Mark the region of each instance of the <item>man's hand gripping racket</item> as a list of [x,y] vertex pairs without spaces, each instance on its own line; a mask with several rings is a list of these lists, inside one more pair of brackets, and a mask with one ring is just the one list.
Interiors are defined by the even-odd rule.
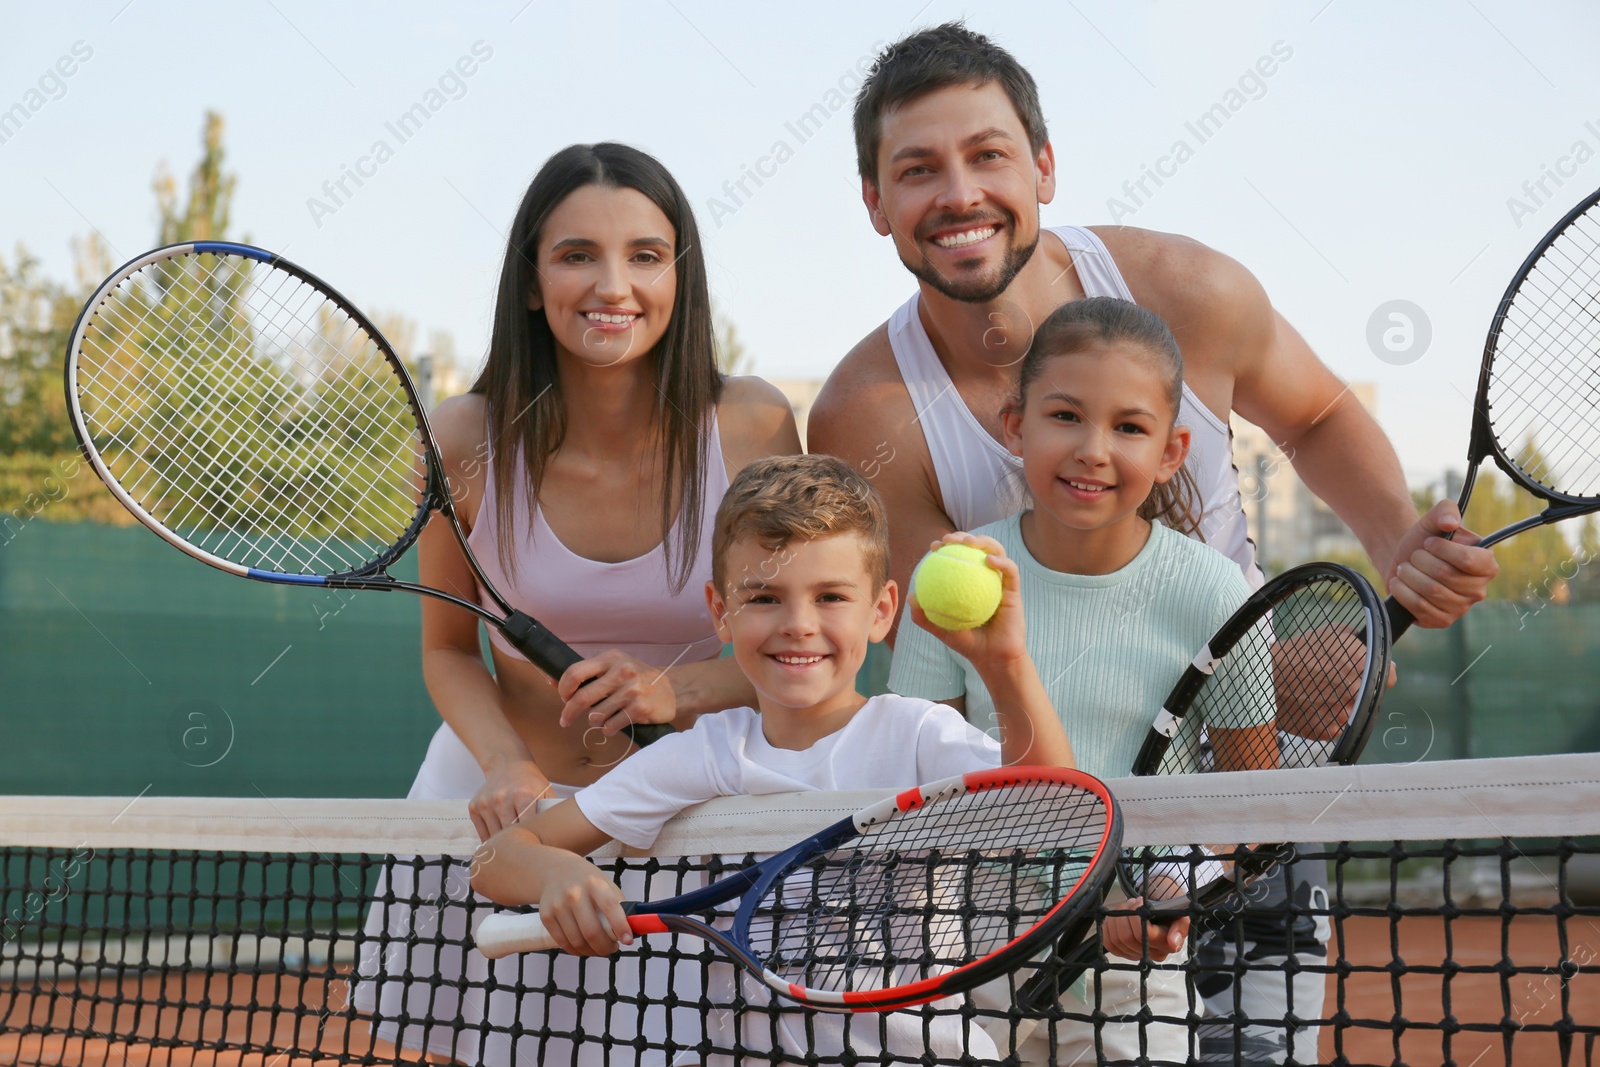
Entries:
[[[1485,342],[1468,451],[1468,468],[1457,506],[1465,516],[1481,464],[1486,458],[1545,506],[1539,513],[1482,537],[1477,543],[1486,549],[1518,533],[1600,510],[1600,193],[1597,189],[1576,206],[1546,234],[1518,270],[1497,307]],[[1391,597],[1387,604],[1396,640],[1415,622],[1411,613]]]

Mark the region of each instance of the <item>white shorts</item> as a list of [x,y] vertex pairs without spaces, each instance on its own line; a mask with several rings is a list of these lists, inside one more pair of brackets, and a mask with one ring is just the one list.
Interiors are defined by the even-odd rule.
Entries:
[[[463,945],[472,929],[494,906],[469,888],[470,857],[422,857],[418,866],[406,866],[402,856],[390,875],[379,880],[376,902],[366,919],[353,994],[356,1009],[378,1016],[377,1037],[392,1043],[490,1067],[551,1063],[627,1067],[654,1067],[665,1062],[664,1052],[601,1043],[604,1035],[623,1043],[641,1036],[653,1044],[662,1044],[670,1031],[674,1045],[695,1045],[703,1024],[696,1003],[670,1011],[662,1001],[669,990],[692,1002],[699,1000],[701,965],[692,961],[675,969],[662,954],[640,960],[637,946],[605,959],[538,953],[491,961]],[[414,799],[469,799],[485,781],[474,757],[449,726],[441,723],[407,797]],[[680,888],[672,871],[660,874],[656,886],[647,885],[645,872],[629,870],[621,881],[624,894],[631,901],[672,895],[703,884],[702,876]],[[518,1038],[488,1028],[508,1029],[518,1021],[527,1033]],[[558,796],[571,797],[577,787],[552,784]],[[563,1036],[581,1029],[585,1036],[581,1043]],[[397,902],[385,905],[381,899],[392,890]]]

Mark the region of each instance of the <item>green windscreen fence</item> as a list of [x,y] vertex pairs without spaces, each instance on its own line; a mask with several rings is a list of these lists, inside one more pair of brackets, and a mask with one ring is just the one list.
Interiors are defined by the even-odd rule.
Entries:
[[[0,546],[0,726],[7,739],[8,758],[0,762],[0,793],[128,795],[404,796],[438,721],[421,678],[419,600],[407,594],[349,593],[249,582],[215,571],[171,549],[143,528],[33,521]],[[395,569],[398,576],[416,579],[410,556]]]
[[[7,758],[0,760],[0,794],[385,797],[404,795],[438,721],[421,680],[418,600],[411,596],[373,592],[350,594],[248,582],[212,570],[172,550],[142,528],[37,520],[7,528],[0,538],[0,725]],[[1396,649],[1401,681],[1385,699],[1366,759],[1382,763],[1600,750],[1600,604],[1526,605],[1486,602],[1450,631],[1410,631]],[[888,657],[876,647],[860,679],[866,691],[882,691]],[[395,573],[415,579],[415,563],[409,556]]]

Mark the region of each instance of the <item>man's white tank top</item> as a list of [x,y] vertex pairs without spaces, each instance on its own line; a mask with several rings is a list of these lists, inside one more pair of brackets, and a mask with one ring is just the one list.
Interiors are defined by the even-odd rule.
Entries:
[[[1020,511],[1026,500],[1020,460],[989,434],[961,399],[935,351],[918,314],[920,293],[914,295],[889,319],[888,330],[892,351],[911,397],[931,455],[946,512],[958,530],[971,530]],[[1205,407],[1184,383],[1178,422],[1191,430],[1191,448],[1186,463],[1201,493],[1203,512],[1202,528],[1205,542],[1234,560],[1254,588],[1264,581],[1250,540],[1231,451],[1231,433],[1226,423]],[[1049,229],[1067,246],[1086,296],[1110,296],[1132,301],[1133,297],[1103,242],[1093,232],[1079,226]]]

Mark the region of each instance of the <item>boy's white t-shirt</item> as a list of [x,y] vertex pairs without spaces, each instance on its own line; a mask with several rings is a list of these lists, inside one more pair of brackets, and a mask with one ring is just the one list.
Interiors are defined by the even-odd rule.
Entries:
[[761,795],[808,790],[901,789],[1000,765],[999,744],[969,724],[955,709],[923,699],[889,694],[870,698],[844,727],[804,750],[775,749],[764,737],[760,714],[747,706],[701,716],[692,729],[666,736],[631,756],[618,768],[575,794],[580,811],[601,831],[627,845],[648,849],[667,821],[687,807],[720,796]]
[[[720,796],[759,795],[810,790],[903,789],[1001,764],[998,743],[969,724],[952,707],[891,694],[870,698],[846,726],[803,750],[775,749],[763,736],[761,715],[751,708],[736,708],[700,717],[692,729],[662,737],[574,797],[582,813],[599,829],[622,843],[647,849],[667,821],[687,807]],[[703,1059],[707,1067],[733,1062],[734,1049],[742,1050],[748,1060],[764,1060],[768,1049],[795,1057],[818,1056],[828,1063],[850,1051],[874,1063],[882,1052],[919,1059],[930,1051],[940,1058],[999,1057],[994,1045],[976,1024],[953,1014],[930,1014],[923,1010],[843,1015],[811,1011],[783,999],[734,964],[718,962],[707,974],[706,996],[712,1005],[734,1005],[741,998],[747,1008],[714,1007],[706,1016],[706,1034],[714,1051]],[[957,1005],[952,1002],[932,1005],[948,1012]]]

